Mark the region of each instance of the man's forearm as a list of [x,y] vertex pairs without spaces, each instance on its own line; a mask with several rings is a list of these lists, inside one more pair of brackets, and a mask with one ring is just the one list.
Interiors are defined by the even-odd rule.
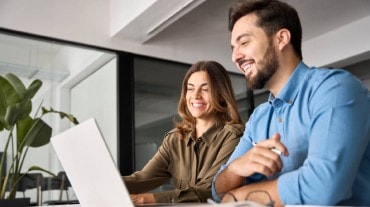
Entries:
[[225,193],[233,189],[240,187],[244,182],[243,182],[245,178],[235,174],[228,168],[230,167],[226,167],[217,177],[214,184],[215,189],[217,194],[221,200]]

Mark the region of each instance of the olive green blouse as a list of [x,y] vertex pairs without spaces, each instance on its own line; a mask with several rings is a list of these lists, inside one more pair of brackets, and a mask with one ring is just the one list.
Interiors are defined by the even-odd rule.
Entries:
[[211,198],[211,183],[214,176],[222,165],[226,162],[236,146],[239,142],[239,139],[243,133],[244,125],[240,124],[216,126],[215,124],[196,140],[191,139],[191,133],[182,140],[178,137],[175,129],[166,134],[162,144],[151,160],[145,165],[141,171],[134,172],[131,176],[122,176],[130,193],[145,193],[160,186],[171,179],[174,186],[174,190],[162,192],[154,192],[154,196],[157,203],[199,202],[206,202],[207,198]]

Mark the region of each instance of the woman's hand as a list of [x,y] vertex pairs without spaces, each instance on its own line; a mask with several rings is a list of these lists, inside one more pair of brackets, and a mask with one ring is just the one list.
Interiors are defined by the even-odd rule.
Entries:
[[141,204],[152,203],[156,203],[154,196],[152,193],[146,193],[142,194],[130,194],[131,200],[132,200],[134,204]]

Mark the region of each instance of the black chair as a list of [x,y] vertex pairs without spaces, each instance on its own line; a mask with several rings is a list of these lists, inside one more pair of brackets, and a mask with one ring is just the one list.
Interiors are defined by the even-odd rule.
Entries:
[[[42,204],[50,205],[67,204],[74,202],[75,201],[70,201],[69,197],[68,190],[71,185],[65,172],[61,171],[54,177],[44,177],[43,182],[41,188],[41,198]],[[52,190],[59,190],[59,199],[57,200],[49,200],[43,201],[42,196],[44,191],[49,191]],[[63,200],[63,192],[65,192],[67,200]]]
[[[33,206],[37,206],[41,204],[40,199],[40,190],[43,178],[43,175],[40,173],[28,173],[26,174],[21,174],[21,176],[18,182],[17,188],[16,190],[17,192],[21,192],[23,193],[23,197],[26,198],[26,193],[25,195],[26,190],[36,189],[36,202],[31,202],[30,205]],[[7,185],[7,190],[10,190],[10,182],[8,186]]]

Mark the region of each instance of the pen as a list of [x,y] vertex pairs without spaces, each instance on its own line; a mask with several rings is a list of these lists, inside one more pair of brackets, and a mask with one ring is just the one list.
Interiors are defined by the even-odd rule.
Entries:
[[[275,148],[273,148],[269,149],[279,155],[283,155],[283,153],[279,150]],[[256,142],[252,142],[252,145],[255,146],[258,144]]]

